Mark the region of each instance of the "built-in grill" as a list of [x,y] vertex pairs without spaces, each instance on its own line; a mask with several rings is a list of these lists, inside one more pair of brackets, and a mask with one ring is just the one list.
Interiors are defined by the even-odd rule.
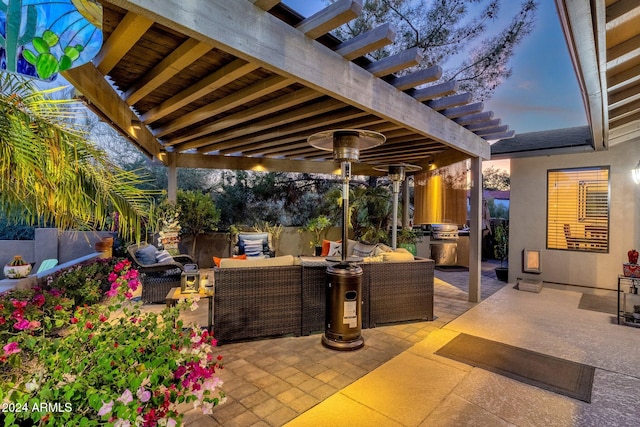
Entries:
[[430,224],[430,243],[431,257],[434,261],[436,266],[453,266],[457,265],[457,243],[459,236],[457,224]]

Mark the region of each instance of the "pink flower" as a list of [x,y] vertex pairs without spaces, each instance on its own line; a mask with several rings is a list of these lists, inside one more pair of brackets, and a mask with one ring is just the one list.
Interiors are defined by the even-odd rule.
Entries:
[[0,316],[0,325],[2,325],[6,323],[6,321],[5,317]]
[[118,278],[119,277],[115,272],[111,272],[108,277],[108,281],[111,282],[115,282]]
[[118,289],[116,288],[115,289],[111,289],[105,293],[109,297],[115,297],[118,293]]
[[36,320],[33,320],[29,322],[28,330],[29,329],[35,329],[40,327],[41,326],[41,322]]
[[12,300],[12,303],[13,307],[18,309],[25,308],[27,305],[27,301],[24,301]]
[[14,324],[14,328],[18,330],[22,330],[30,328],[29,327],[30,323],[29,321],[25,319],[22,319],[20,320]]
[[42,294],[38,294],[33,297],[33,302],[37,307],[41,307],[45,303],[45,299],[43,295]]
[[104,314],[100,314],[99,319],[100,322],[104,322],[108,320],[108,316],[107,318]]
[[107,414],[111,412],[114,403],[113,400],[107,403],[106,403],[103,401],[102,400],[103,404],[102,406],[98,412],[98,416],[102,416]]
[[4,352],[4,356],[7,357],[13,354],[19,353],[21,350],[19,347],[17,342],[11,342],[9,343],[3,347]]
[[129,389],[125,389],[124,393],[116,400],[126,405],[131,402],[133,401],[133,396],[130,390]]
[[72,317],[70,321],[73,325],[74,324],[78,323],[78,319],[76,317]]
[[177,379],[181,378],[187,371],[187,368],[184,366],[182,365],[178,367],[174,373],[174,378]]
[[142,386],[137,391],[136,395],[141,402],[145,403],[150,400],[151,396],[151,392],[149,390],[145,390]]
[[60,290],[56,289],[52,289],[47,292],[53,296],[61,296],[62,294],[62,292]]
[[88,320],[85,324],[85,328],[88,329],[93,329],[94,325],[90,322]]
[[138,287],[139,283],[137,279],[132,279],[128,281],[128,287],[133,291],[135,291]]
[[128,270],[125,276],[125,279],[136,279],[138,276],[138,270],[132,269],[130,270]]
[[124,294],[127,299],[129,299],[133,298],[133,294],[131,292],[127,291],[128,292],[124,292],[126,293]]
[[63,307],[62,306],[58,304],[58,306],[57,304],[54,308],[54,310],[58,311],[63,310]]

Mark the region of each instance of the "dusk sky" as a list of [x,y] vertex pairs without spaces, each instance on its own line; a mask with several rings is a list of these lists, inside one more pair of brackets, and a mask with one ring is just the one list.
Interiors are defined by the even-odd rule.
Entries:
[[[519,133],[586,125],[586,115],[577,82],[575,72],[571,63],[553,0],[538,0],[539,5],[534,30],[516,49],[516,53],[509,64],[513,71],[512,76],[500,85],[491,100],[485,102],[484,111],[494,111],[494,118],[501,118],[503,124],[509,125],[509,129],[514,130]],[[283,2],[302,15],[307,17],[327,6],[324,0],[283,0]],[[504,20],[495,24],[498,30],[502,29],[519,10],[520,2],[511,0],[502,2],[500,15]]]

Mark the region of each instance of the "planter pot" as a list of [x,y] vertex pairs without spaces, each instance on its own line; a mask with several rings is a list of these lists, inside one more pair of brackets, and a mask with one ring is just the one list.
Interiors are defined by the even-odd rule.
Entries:
[[322,247],[320,246],[316,246],[315,249],[315,256],[321,256],[322,252]]
[[412,255],[417,256],[417,249],[416,244],[410,243],[401,243],[397,246],[408,250]]
[[508,282],[508,267],[499,267],[495,269],[496,277],[499,280],[503,282]]
[[30,273],[33,267],[29,264],[25,264],[27,265],[15,266],[5,265],[3,271],[6,278],[14,279],[27,277]]

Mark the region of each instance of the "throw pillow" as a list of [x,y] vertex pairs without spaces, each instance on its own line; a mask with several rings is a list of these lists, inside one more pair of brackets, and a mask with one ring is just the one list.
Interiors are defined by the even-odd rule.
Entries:
[[[247,259],[247,255],[245,254],[241,255],[235,255],[230,258],[231,259],[245,260]],[[213,257],[213,260],[216,267],[220,268],[220,264],[223,258],[215,257]]]
[[173,261],[173,258],[170,253],[166,250],[161,250],[163,251],[158,251],[156,254],[156,262],[159,263],[169,263]]
[[372,255],[376,247],[376,245],[370,245],[359,242],[355,244],[353,251],[353,255],[357,257],[368,257]]
[[247,257],[263,256],[263,240],[248,240],[248,239],[244,241],[244,251]]
[[322,243],[322,251],[320,256],[324,257],[328,256],[329,251],[330,249],[330,245],[331,241],[327,240],[323,240]]
[[136,257],[141,264],[146,265],[152,264],[156,263],[156,254],[158,251],[156,247],[152,245],[148,245],[136,251]]
[[339,242],[330,242],[330,247],[327,256],[333,257],[338,256],[342,256],[342,245],[341,241],[337,241]]

